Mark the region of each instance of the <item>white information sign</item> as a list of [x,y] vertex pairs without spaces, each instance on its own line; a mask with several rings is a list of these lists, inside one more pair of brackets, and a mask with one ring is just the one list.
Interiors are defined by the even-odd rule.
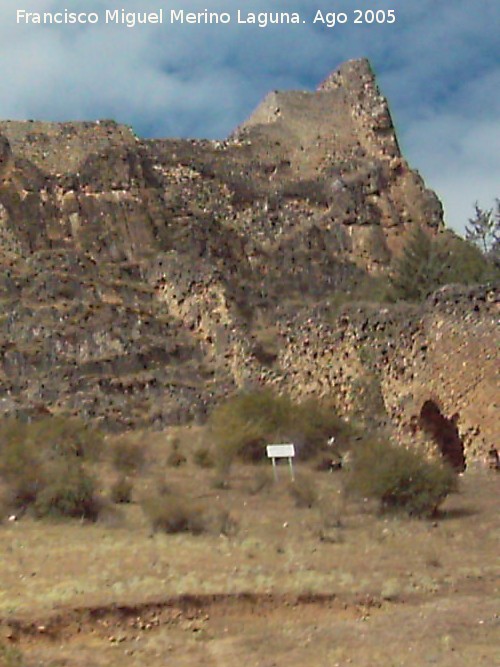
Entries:
[[277,444],[275,445],[267,445],[267,454],[268,458],[294,458],[295,454],[294,444]]
[[267,446],[267,456],[272,459],[273,471],[275,480],[278,480],[276,461],[276,459],[287,458],[288,460],[292,480],[294,480],[294,473],[292,460],[295,455],[295,449],[293,444],[274,444]]

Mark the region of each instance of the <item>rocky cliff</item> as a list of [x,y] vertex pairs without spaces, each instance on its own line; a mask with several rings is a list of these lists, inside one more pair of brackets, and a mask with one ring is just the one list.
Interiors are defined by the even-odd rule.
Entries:
[[[90,123],[0,122],[0,409],[4,414],[31,411],[70,412],[99,421],[109,428],[168,425],[203,416],[214,401],[237,388],[255,383],[272,383],[301,395],[310,391],[336,394],[342,411],[350,410],[348,395],[367,362],[360,359],[334,374],[339,355],[349,355],[345,341],[359,334],[355,319],[332,321],[330,299],[368,275],[383,275],[416,223],[436,235],[443,230],[441,203],[401,156],[386,100],[381,95],[368,61],[348,61],[314,92],[273,92],[226,141],[174,140],[140,140],[130,129],[108,121]],[[380,371],[382,399],[391,418],[398,416],[397,398],[419,394],[413,386],[431,382],[428,378],[454,375],[442,362],[446,346],[424,367],[418,345],[402,331],[431,331],[435,308],[412,313],[401,331],[392,324],[390,362]],[[473,322],[454,318],[466,339],[471,340]],[[400,353],[406,368],[422,369],[394,379]],[[492,317],[493,297],[489,294],[477,317]],[[392,320],[393,315],[371,314],[368,322]],[[362,321],[360,333],[371,328]]]

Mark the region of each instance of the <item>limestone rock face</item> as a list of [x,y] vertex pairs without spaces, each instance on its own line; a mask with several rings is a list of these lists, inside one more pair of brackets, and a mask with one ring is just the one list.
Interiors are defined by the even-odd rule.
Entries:
[[[355,381],[356,363],[345,377],[335,378],[321,365],[331,352],[328,335],[316,350],[315,369],[293,362],[301,332],[298,321],[310,321],[311,331],[327,331],[324,313],[331,298],[368,274],[383,274],[416,223],[435,235],[443,229],[441,203],[402,157],[387,103],[380,93],[368,60],[346,62],[313,92],[273,92],[226,141],[160,139],[142,141],[128,128],[109,121],[74,123],[0,121],[0,413],[43,410],[73,412],[115,428],[170,424],[203,417],[214,401],[237,388],[257,383],[279,385],[303,396],[313,388],[347,397],[349,381]],[[394,389],[389,378],[383,385],[388,406]],[[406,351],[407,365],[413,352]]]
[[292,319],[280,321],[279,335],[286,341],[278,360],[280,371],[272,379],[276,386],[299,397],[309,394],[336,398],[338,409],[359,419],[371,414],[378,426],[384,422],[395,427],[400,439],[412,445],[423,435],[419,426],[422,407],[431,400],[447,418],[456,417],[468,459],[481,458],[498,439],[498,358],[500,301],[497,290],[492,286],[463,287],[447,286],[434,293],[422,304],[398,304],[379,307],[373,304],[346,304],[333,320],[329,310],[320,308],[310,313],[299,313]]

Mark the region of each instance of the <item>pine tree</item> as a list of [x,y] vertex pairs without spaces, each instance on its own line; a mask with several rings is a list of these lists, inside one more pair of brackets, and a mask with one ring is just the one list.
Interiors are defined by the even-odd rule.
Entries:
[[395,263],[395,269],[391,282],[396,297],[405,300],[419,301],[427,297],[431,292],[442,284],[441,273],[441,263],[437,246],[430,236],[418,225],[410,237],[401,256]]
[[499,267],[495,265],[492,255],[492,250],[485,256],[479,246],[451,232],[447,232],[439,242],[440,247],[439,254],[442,259],[443,268],[442,279],[447,283],[456,283],[466,285],[486,283],[497,280],[499,276]]
[[416,227],[409,239],[400,257],[396,260],[391,281],[393,296],[397,299],[412,301],[421,301],[439,287],[449,284],[471,285],[497,281],[500,277],[500,264],[498,234],[491,242],[490,236],[486,238],[488,250],[487,254],[481,251],[480,246],[462,238],[449,231],[435,238],[431,237],[420,227]]
[[474,206],[475,210],[475,216],[469,219],[469,226],[466,226],[466,239],[477,245],[486,256],[492,253],[498,254],[500,242],[500,200],[496,198],[496,204],[495,208],[487,209],[482,209],[476,201]]

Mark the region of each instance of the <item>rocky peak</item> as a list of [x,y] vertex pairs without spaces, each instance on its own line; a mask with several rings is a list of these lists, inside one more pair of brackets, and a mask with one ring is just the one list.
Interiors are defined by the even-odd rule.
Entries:
[[326,78],[314,92],[291,91],[270,93],[252,115],[239,129],[235,136],[240,137],[249,133],[252,128],[257,128],[263,134],[269,133],[291,144],[296,143],[303,162],[308,160],[312,151],[316,155],[316,162],[333,157],[335,161],[370,157],[390,161],[401,157],[387,101],[380,93],[374,74],[368,59],[348,61]]
[[348,61],[342,64],[325,78],[319,85],[317,91],[327,91],[341,87],[360,92],[369,88],[377,89],[375,75],[368,58],[361,58]]
[[376,136],[381,152],[392,157],[400,157],[400,151],[387,100],[380,92],[375,75],[370,63],[367,59],[358,59],[346,62],[324,80],[318,88],[318,92],[326,92],[336,90],[342,90],[354,116],[372,139]]
[[[369,62],[364,60],[345,63],[314,92],[292,91],[273,92],[227,141],[140,139],[129,128],[110,121],[75,123],[0,121],[0,300],[0,412],[11,413],[40,408],[77,413],[111,427],[161,426],[202,416],[214,401],[236,388],[256,383],[287,387],[303,396],[314,378],[333,389],[335,377],[322,373],[320,359],[327,361],[332,349],[323,315],[333,297],[371,274],[385,273],[416,223],[437,234],[443,227],[441,204],[400,154],[387,103],[379,92]],[[297,340],[312,349],[293,322],[307,320],[306,338],[320,331],[311,366],[293,375]],[[346,370],[342,386],[356,375]]]

